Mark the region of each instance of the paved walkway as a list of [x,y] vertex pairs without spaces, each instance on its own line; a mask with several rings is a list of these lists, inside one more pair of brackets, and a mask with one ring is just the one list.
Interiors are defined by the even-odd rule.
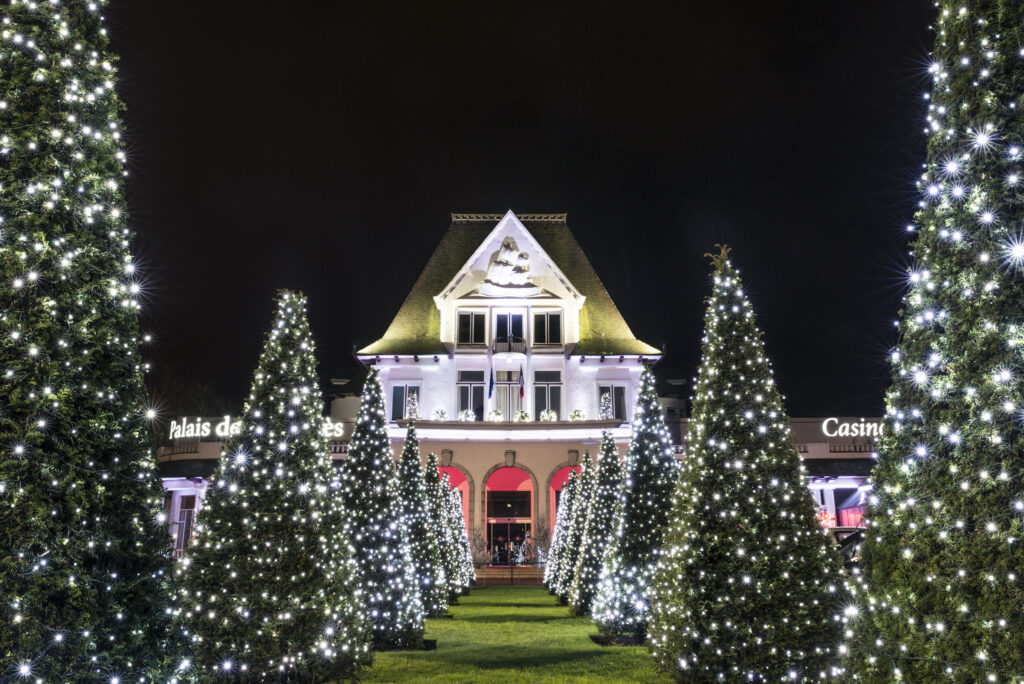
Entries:
[[426,638],[439,640],[436,651],[378,653],[364,680],[368,682],[438,683],[487,682],[561,683],[626,682],[670,682],[670,678],[658,670],[645,647],[600,647],[588,637],[597,630],[588,618],[571,617],[567,607],[558,605],[543,587],[520,586],[512,587],[493,586],[474,589],[451,609],[452,618],[427,620]]

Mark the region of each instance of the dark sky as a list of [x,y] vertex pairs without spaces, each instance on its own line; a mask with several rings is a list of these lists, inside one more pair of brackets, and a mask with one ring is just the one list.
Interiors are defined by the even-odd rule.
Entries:
[[726,241],[734,250],[792,416],[879,414],[887,381],[885,361],[907,261],[905,232],[915,201],[914,182],[924,155],[923,119],[932,4],[916,0],[620,3],[275,2],[122,0],[108,7],[107,22],[120,63],[120,85],[129,137],[129,199],[139,260],[147,272],[146,325],[155,334],[156,385],[199,384],[232,403],[242,403],[268,326],[273,292],[282,286],[305,290],[325,380],[353,364],[351,350],[380,337],[448,225],[450,212],[567,212],[570,226],[637,336],[668,351],[666,363],[688,378],[695,375],[709,272],[703,253]]

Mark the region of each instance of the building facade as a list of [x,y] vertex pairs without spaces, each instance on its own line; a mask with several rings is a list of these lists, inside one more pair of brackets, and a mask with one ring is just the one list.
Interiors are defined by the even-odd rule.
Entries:
[[[661,351],[635,337],[569,229],[564,214],[515,215],[511,211],[503,215],[454,214],[448,230],[382,337],[355,353],[364,367],[377,369],[384,388],[393,450],[399,455],[410,419],[415,419],[422,453],[438,453],[443,470],[462,493],[467,526],[483,559],[502,563],[528,538],[542,548],[552,530],[561,488],[587,451],[595,456],[603,432],[610,432],[623,455],[630,439],[632,414],[642,369],[661,360]],[[824,525],[858,527],[880,422],[874,419],[793,419],[793,436],[807,466]],[[183,548],[222,442],[233,430],[231,418],[185,418],[172,422],[170,447],[161,448],[158,459],[168,494],[168,514],[173,522],[176,548]],[[325,429],[336,459],[343,459],[359,404],[359,382],[348,379],[336,381]],[[668,385],[661,402],[680,457],[685,439],[685,403],[677,386]]]

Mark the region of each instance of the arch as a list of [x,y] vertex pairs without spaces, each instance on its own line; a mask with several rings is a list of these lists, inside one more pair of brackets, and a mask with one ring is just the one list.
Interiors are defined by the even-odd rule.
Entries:
[[567,470],[575,470],[579,475],[580,469],[579,465],[573,465],[569,462],[565,461],[556,466],[551,472],[547,479],[546,487],[544,491],[547,498],[548,508],[548,516],[547,525],[549,534],[553,534],[556,518],[557,510],[555,504],[556,496],[555,492],[561,490],[568,478]]
[[535,521],[539,519],[539,500],[538,481],[533,471],[524,465],[517,463],[513,466],[508,466],[504,463],[499,463],[492,466],[484,475],[480,492],[481,500],[481,511],[486,513],[486,499],[485,501],[487,483],[490,478],[497,470],[507,467],[513,467],[522,470],[528,475],[531,481],[533,496],[533,518]]
[[[531,469],[521,464],[507,465],[503,462],[494,465],[486,472],[480,488],[482,519],[481,531],[487,541],[487,550],[495,554],[491,561],[500,565],[509,564],[510,558],[502,554],[511,552],[513,536],[508,536],[508,546],[500,542],[504,535],[499,534],[497,546],[493,546],[492,534],[496,534],[506,522],[514,520],[513,524],[519,531],[507,530],[511,535],[523,532],[521,525],[527,521],[520,514],[508,519],[496,518],[496,527],[492,529],[490,513],[487,508],[491,480],[497,474],[501,474],[505,482],[495,487],[494,492],[511,491],[530,492],[530,513],[529,522],[525,529],[526,533],[532,536],[536,534],[539,514],[539,495],[537,478]],[[518,471],[518,473],[501,473],[502,470]],[[528,557],[526,562],[532,562],[532,558]]]
[[467,502],[465,513],[467,528],[467,532],[471,534],[474,528],[473,524],[475,505],[474,501],[475,485],[474,479],[466,468],[452,460],[449,466],[439,466],[439,472],[444,472],[445,468],[451,468],[456,470],[463,476],[468,487],[466,502]]

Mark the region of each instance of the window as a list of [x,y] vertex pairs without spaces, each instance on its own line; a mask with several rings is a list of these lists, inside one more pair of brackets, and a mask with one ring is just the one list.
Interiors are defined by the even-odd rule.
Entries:
[[838,525],[846,527],[864,527],[863,519],[867,509],[863,501],[863,492],[857,489],[847,488],[838,488],[833,491],[838,516]]
[[181,557],[184,553],[191,539],[195,517],[196,509],[196,495],[186,495],[180,497],[179,502],[178,515],[175,521],[174,540],[174,556]]
[[606,393],[611,401],[611,418],[622,421],[626,421],[626,387],[621,385],[602,385],[598,387],[599,411],[601,399]]
[[561,384],[560,371],[535,371],[534,384],[535,402],[534,409],[536,413],[535,418],[539,419],[543,411],[552,410],[561,418]]
[[477,420],[482,420],[484,412],[484,371],[458,371],[458,413],[467,410],[473,411]]
[[534,344],[561,344],[561,314],[558,312],[534,313]]
[[523,314],[514,314],[502,313],[496,315],[495,341],[509,341],[515,339],[523,339]]
[[496,384],[495,389],[496,409],[501,412],[503,420],[513,420],[516,412],[522,408],[519,383],[520,377],[520,371],[495,371]]
[[408,398],[409,394],[415,394],[419,398],[419,385],[406,385],[400,384],[392,386],[391,417],[392,421],[400,420],[405,418]]
[[458,329],[457,342],[461,345],[481,345],[486,344],[486,314],[481,312],[458,312]]

